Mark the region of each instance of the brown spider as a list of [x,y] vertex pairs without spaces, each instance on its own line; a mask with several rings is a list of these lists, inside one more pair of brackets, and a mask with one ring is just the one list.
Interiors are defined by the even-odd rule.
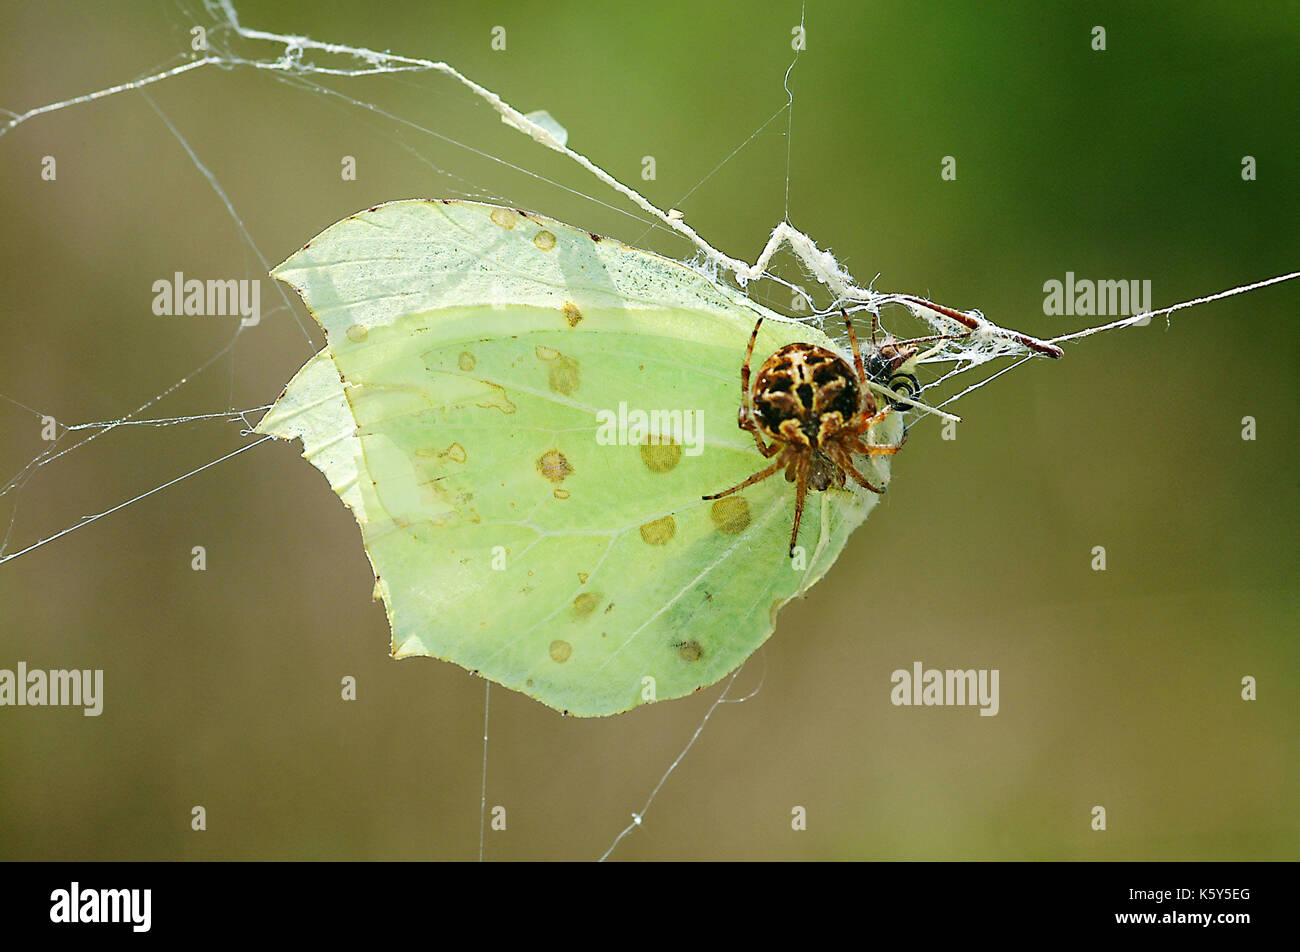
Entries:
[[[701,498],[712,501],[740,491],[785,469],[785,480],[796,483],[796,505],[789,555],[793,556],[809,484],[815,492],[845,485],[846,475],[871,492],[884,493],[853,465],[852,454],[872,456],[896,454],[903,444],[874,444],[865,442],[862,435],[902,404],[892,400],[880,410],[869,385],[883,380],[887,389],[910,399],[920,390],[915,376],[901,369],[917,352],[916,344],[931,338],[872,346],[870,374],[864,363],[851,319],[842,309],[851,345],[853,367],[833,351],[808,343],[790,343],[771,355],[762,365],[750,391],[751,361],[762,317],[755,324],[741,369],[742,400],[738,417],[739,427],[753,434],[760,453],[766,458],[777,457],[769,466],[727,490]],[[873,318],[873,345],[877,326]]]

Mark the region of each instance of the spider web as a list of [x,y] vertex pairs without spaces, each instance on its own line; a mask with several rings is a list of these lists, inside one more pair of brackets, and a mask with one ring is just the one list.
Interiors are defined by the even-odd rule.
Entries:
[[[730,283],[777,310],[790,312],[790,302],[802,301],[807,311],[797,314],[845,343],[839,309],[880,319],[886,332],[897,338],[945,335],[930,352],[914,418],[926,419],[1027,361],[1059,356],[1064,347],[1097,334],[1145,325],[1157,317],[1296,278],[1300,272],[1281,274],[1044,340],[1001,326],[978,311],[943,307],[916,293],[880,291],[854,277],[831,252],[790,223],[789,156],[793,136],[798,54],[772,81],[782,80],[787,98],[769,114],[756,116],[753,132],[733,148],[721,151],[713,167],[673,205],[662,208],[581,152],[558,140],[547,126],[449,63],[417,55],[373,49],[245,24],[231,0],[172,6],[173,44],[184,47],[190,23],[205,28],[207,50],[188,50],[125,81],[21,111],[9,111],[0,131],[0,150],[31,128],[67,110],[100,110],[115,98],[138,97],[158,117],[161,133],[153,147],[178,149],[234,230],[245,264],[232,273],[261,278],[282,255],[263,249],[293,247],[329,221],[297,222],[271,239],[223,185],[224,177],[195,142],[194,127],[162,96],[199,76],[256,77],[285,95],[304,98],[373,134],[439,183],[439,195],[536,207],[540,200],[520,201],[519,194],[559,197],[588,206],[638,246],[651,237],[668,252],[717,280]],[[14,446],[35,420],[53,422],[58,432],[0,486],[9,511],[0,550],[0,564],[8,563],[246,453],[270,438],[252,439],[252,426],[269,401],[236,407],[236,396],[249,388],[239,373],[251,363],[244,339],[253,329],[238,323],[206,356],[123,411],[70,422],[23,394],[0,393],[22,422],[7,422]],[[195,430],[224,425],[227,445],[191,468],[161,476],[149,470],[147,484],[75,519],[48,524],[45,510],[29,523],[20,502],[56,466],[66,467],[108,441],[131,439],[123,453],[145,453],[158,431]],[[776,223],[753,261],[726,254],[674,207],[684,204],[757,141],[783,134],[788,165],[784,176],[784,219]],[[260,320],[278,328],[277,344],[290,354],[277,366],[291,368],[323,343],[278,282],[263,282],[276,296]],[[643,825],[648,808],[721,705],[748,700],[759,688],[733,698],[743,668],[727,680],[641,806],[601,858],[609,857],[628,834]],[[489,805],[488,690],[485,696],[479,854],[483,856]],[[165,415],[198,381],[207,383],[189,411]],[[265,394],[265,381],[288,378],[260,368],[248,370]],[[227,407],[212,409],[213,390],[227,393]],[[483,124],[484,106],[501,120],[494,129]],[[431,191],[424,182],[410,189],[413,195]],[[85,505],[90,497],[83,494],[72,505]],[[481,172],[495,166],[501,176]]]

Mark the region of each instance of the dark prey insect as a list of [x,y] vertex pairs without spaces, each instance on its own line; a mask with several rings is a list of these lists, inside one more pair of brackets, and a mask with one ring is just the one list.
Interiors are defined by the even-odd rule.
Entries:
[[904,366],[915,356],[920,340],[874,346],[865,366],[851,318],[844,312],[853,359],[852,369],[837,353],[809,343],[791,343],[772,354],[761,366],[751,388],[751,361],[762,318],[755,323],[741,370],[742,399],[738,417],[738,427],[752,433],[761,454],[774,462],[734,487],[701,498],[711,501],[736,493],[785,469],[785,479],[796,484],[796,505],[789,554],[793,556],[808,488],[821,492],[832,486],[843,488],[847,476],[871,492],[883,493],[883,487],[877,487],[853,465],[852,455],[894,455],[903,444],[872,444],[863,435],[901,404],[891,400],[881,409],[871,391],[871,382],[909,399],[920,390],[916,378]]

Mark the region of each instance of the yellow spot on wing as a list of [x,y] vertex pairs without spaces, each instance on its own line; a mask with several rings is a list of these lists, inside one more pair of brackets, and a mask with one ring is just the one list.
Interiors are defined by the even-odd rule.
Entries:
[[557,450],[549,450],[536,461],[536,468],[541,475],[552,482],[558,483],[575,471],[564,455]]
[[735,535],[744,531],[750,525],[750,514],[748,502],[743,496],[731,496],[715,501],[711,507],[710,516],[718,531],[730,535]]
[[563,395],[570,395],[578,388],[579,380],[579,366],[577,360],[560,355],[552,362],[548,374],[548,381],[552,390]]
[[587,615],[592,613],[600,602],[601,595],[590,593],[581,593],[574,599],[573,604],[574,611],[580,615]]
[[645,524],[640,527],[640,533],[644,542],[650,545],[663,545],[672,539],[675,533],[675,521],[673,516],[669,515]]
[[474,405],[480,408],[498,409],[505,414],[512,414],[516,412],[516,408],[507,395],[504,387],[487,381],[481,381],[492,390],[491,394],[483,398]]
[[463,446],[457,442],[453,442],[444,451],[434,447],[424,447],[415,449],[415,456],[422,459],[448,459],[457,463],[464,463],[467,458],[467,454]]
[[577,389],[579,378],[579,366],[577,361],[548,346],[539,344],[534,347],[537,359],[549,363],[548,372],[548,381],[551,389],[567,396]]
[[651,471],[657,473],[664,473],[673,469],[679,462],[682,455],[682,447],[670,437],[651,436],[646,438],[646,442],[641,445],[641,455],[644,465]]

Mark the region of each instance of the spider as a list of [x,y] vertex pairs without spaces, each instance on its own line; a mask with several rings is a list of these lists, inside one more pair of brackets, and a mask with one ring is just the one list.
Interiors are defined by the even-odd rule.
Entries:
[[847,477],[878,495],[885,490],[875,485],[853,465],[852,454],[876,456],[896,454],[903,444],[877,444],[866,442],[862,436],[903,403],[892,399],[881,409],[872,393],[873,384],[909,400],[920,391],[919,382],[905,367],[918,354],[918,343],[960,335],[876,344],[877,321],[873,315],[872,350],[865,365],[851,318],[842,310],[849,336],[854,367],[834,352],[810,343],[793,343],[780,348],[761,365],[751,391],[751,359],[763,317],[756,322],[741,369],[742,400],[738,416],[738,427],[753,434],[760,453],[774,462],[737,485],[701,499],[714,500],[736,493],[785,469],[785,480],[796,483],[796,505],[789,552],[793,557],[808,488],[822,492],[833,485],[843,489]]

